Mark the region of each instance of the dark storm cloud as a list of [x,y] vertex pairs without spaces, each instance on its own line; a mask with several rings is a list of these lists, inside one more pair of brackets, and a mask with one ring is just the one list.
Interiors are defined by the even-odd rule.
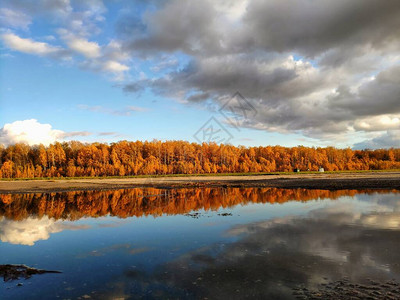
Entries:
[[[120,24],[129,24],[129,19],[133,20],[134,26],[126,28],[120,25],[119,31],[125,33],[135,28],[132,41],[127,44],[128,48],[135,51],[141,51],[147,53],[165,51],[169,52],[182,51],[189,53],[198,53],[214,51],[218,48],[218,41],[221,37],[219,36],[215,22],[217,16],[213,7],[209,1],[169,1],[161,9],[143,14],[142,23],[134,17],[129,17],[121,20]],[[142,37],[139,33],[146,28],[146,36]]]
[[396,0],[381,1],[377,0],[355,0],[351,1],[343,0],[334,1],[326,0],[315,1],[305,0],[271,0],[267,1],[250,1],[244,20],[247,35],[252,37],[246,41],[251,41],[251,46],[279,52],[295,51],[307,56],[315,56],[323,52],[339,46],[342,48],[360,44],[368,44],[374,47],[383,47],[386,41],[392,39],[399,39],[400,33],[400,3]]
[[[136,16],[126,16],[119,21],[119,32],[130,32],[135,29],[146,30],[147,35],[136,40],[133,34],[133,40],[130,44],[132,50],[143,49],[149,51],[174,51],[178,50],[199,55],[206,53],[243,53],[255,50],[269,52],[296,52],[308,57],[316,56],[326,51],[334,49],[365,45],[380,49],[385,47],[386,41],[399,40],[400,32],[400,3],[396,0],[358,0],[350,1],[342,0],[336,1],[324,0],[318,1],[302,0],[298,1],[288,0],[250,1],[244,14],[233,29],[227,28],[221,20],[223,16],[210,1],[187,1],[183,2],[175,0],[166,2],[157,10],[145,13],[140,22]],[[337,63],[337,59],[326,58],[324,64]]]
[[356,93],[351,92],[349,87],[345,86],[339,87],[335,96],[329,97],[331,109],[340,109],[352,111],[355,116],[364,116],[394,113],[400,113],[400,66],[396,66],[382,72],[377,75],[375,80],[369,82],[360,87]]
[[[297,132],[309,136],[321,138],[347,132],[358,118],[389,113],[400,113],[398,57],[400,53],[400,2],[396,0],[315,1],[303,0],[270,0],[266,1],[250,1],[235,21],[228,21],[223,1],[187,1],[183,2],[175,1],[162,2],[157,9],[144,13],[140,24],[135,19],[132,28],[140,28],[146,33],[133,34],[124,47],[133,53],[153,55],[165,52],[183,53],[189,56],[190,60],[186,67],[173,70],[158,78],[133,81],[125,86],[125,91],[136,92],[148,87],[154,92],[194,103],[201,103],[209,99],[222,106],[229,96],[238,91],[246,97],[259,112],[255,118],[246,122],[243,126],[259,129],[286,132]],[[376,79],[360,85],[360,81],[377,74]]]
[[191,89],[211,92],[215,95],[222,95],[230,92],[236,89],[240,90],[251,98],[258,98],[267,93],[275,94],[279,93],[279,86],[295,78],[296,74],[295,70],[286,68],[278,67],[274,68],[268,72],[264,72],[260,69],[265,60],[256,60],[243,56],[226,56],[222,57],[215,57],[193,61],[182,70],[170,74],[170,78],[153,81],[153,86],[163,89],[163,85],[171,85],[181,90]]

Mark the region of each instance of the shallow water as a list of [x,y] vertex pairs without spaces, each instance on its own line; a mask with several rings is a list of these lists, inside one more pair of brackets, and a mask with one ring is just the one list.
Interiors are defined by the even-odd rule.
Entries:
[[381,282],[393,279],[398,282],[400,275],[400,191],[345,190],[339,191],[263,188],[213,188],[166,190],[148,188],[110,191],[94,191],[40,194],[0,195],[0,264],[22,264],[40,269],[59,270],[62,274],[44,274],[0,283],[0,299],[108,299],[165,298],[194,299],[295,298],[298,288],[318,289],[327,283],[345,279],[355,283],[369,279]]

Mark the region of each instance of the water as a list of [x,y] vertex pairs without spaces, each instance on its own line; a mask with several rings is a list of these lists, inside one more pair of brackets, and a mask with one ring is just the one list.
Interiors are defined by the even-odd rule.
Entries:
[[299,288],[317,289],[327,283],[346,278],[352,282],[364,282],[367,278],[381,282],[400,279],[400,195],[397,191],[336,191],[264,188],[213,188],[166,190],[146,188],[125,190],[76,192],[41,194],[0,195],[0,264],[22,264],[39,269],[58,270],[63,273],[34,275],[30,278],[6,281],[0,284],[0,299],[138,299],[167,298],[192,299],[295,298],[294,291]]

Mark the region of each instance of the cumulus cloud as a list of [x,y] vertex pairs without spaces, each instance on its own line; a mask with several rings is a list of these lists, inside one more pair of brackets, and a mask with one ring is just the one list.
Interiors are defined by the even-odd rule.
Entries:
[[394,113],[400,112],[400,65],[397,65],[382,71],[372,80],[368,81],[359,87],[356,91],[352,91],[350,87],[345,85],[340,86],[333,95],[328,96],[330,108],[345,111],[351,111],[356,116],[369,116]]
[[102,65],[103,70],[111,72],[123,72],[129,70],[129,67],[116,61],[113,61],[109,60],[111,61],[107,61]]
[[144,14],[143,18],[144,26],[147,32],[146,36],[140,37],[131,41],[128,46],[144,53],[164,51],[172,52],[178,50],[182,50],[190,53],[208,50],[212,51],[217,49],[219,36],[215,9],[209,1],[181,1],[173,0],[166,3],[164,7],[151,13]]
[[354,123],[354,127],[356,130],[371,131],[381,131],[393,129],[400,129],[400,115],[379,115],[381,116],[376,116],[369,118],[356,120]]
[[61,130],[53,129],[50,124],[43,124],[39,123],[36,119],[29,119],[31,120],[16,121],[12,123],[8,123],[3,126],[0,130],[0,143],[7,145],[18,143],[25,143],[29,145],[33,145],[40,144],[48,145],[62,139],[71,137],[82,136],[87,136],[92,134],[86,131],[70,132],[65,132]]
[[70,38],[67,42],[68,47],[73,50],[87,57],[88,58],[96,58],[100,56],[100,46],[95,42],[91,42],[86,40],[82,38],[78,38],[74,37]]
[[56,221],[45,216],[39,219],[31,217],[23,220],[17,221],[10,220],[3,217],[0,218],[0,240],[7,243],[24,245],[33,246],[37,241],[49,239],[50,235],[65,230],[70,230],[87,229],[89,226],[81,225],[77,225],[66,223],[62,221]]
[[[298,133],[315,138],[336,140],[356,132],[390,130],[396,126],[396,115],[387,123],[386,115],[397,113],[399,109],[400,47],[400,6],[398,1],[358,0],[350,2],[346,1],[269,0],[265,1],[240,1],[230,6],[224,1],[188,1],[183,4],[178,1],[161,2],[157,9],[146,12],[140,20],[136,18],[130,24],[126,15],[117,30],[122,34],[132,33],[125,43],[125,48],[139,55],[152,56],[183,52],[190,58],[188,64],[182,68],[175,67],[158,77],[135,80],[125,85],[126,92],[137,92],[147,88],[158,94],[169,96],[185,102],[201,104],[209,100],[222,107],[232,94],[238,91],[248,99],[259,113],[253,118],[244,122],[243,126],[262,130]],[[371,118],[378,121],[367,124],[365,120]],[[157,65],[152,69],[157,71]]]
[[349,2],[345,0],[332,1],[328,0],[316,1],[271,0],[267,1],[250,1],[246,14],[243,19],[246,25],[245,31],[247,38],[245,43],[239,44],[244,47],[259,47],[263,49],[281,52],[294,51],[306,56],[314,56],[336,47],[345,48],[361,44],[366,44],[380,48],[387,41],[398,39],[400,32],[400,4],[395,0],[384,1],[374,0],[357,0]]
[[2,34],[1,37],[6,46],[12,50],[19,51],[24,53],[42,56],[47,56],[57,58],[62,58],[68,56],[68,51],[62,48],[57,46],[53,46],[47,43],[43,42],[38,42],[28,38],[22,38],[12,33]]
[[[59,0],[53,1],[43,0],[39,0],[34,4],[30,2],[22,1],[6,1],[0,12],[0,22],[9,28],[20,28],[27,29],[35,18],[44,18],[48,21],[58,24],[57,33],[59,38],[66,46],[66,48],[55,46],[29,38],[23,38],[7,30],[5,34],[1,37],[6,47],[12,50],[30,54],[55,58],[64,58],[73,59],[80,66],[87,70],[102,73],[110,73],[118,80],[124,80],[123,73],[130,69],[125,62],[131,57],[122,48],[120,43],[116,40],[112,40],[106,45],[102,46],[97,42],[90,39],[90,36],[99,34],[100,30],[98,24],[105,20],[103,15],[107,10],[102,1],[95,0],[71,3],[67,0]],[[54,43],[58,40],[53,37]]]
[[6,27],[19,28],[25,30],[27,30],[32,22],[31,17],[24,13],[20,11],[8,9],[9,8],[0,8],[0,25]]
[[29,119],[31,120],[16,121],[12,123],[8,123],[4,125],[4,127],[0,129],[0,142],[7,145],[11,144],[20,143],[26,143],[30,145],[41,144],[47,145],[53,143],[57,140],[63,137],[65,133],[60,130],[53,129],[50,124],[43,124],[39,123],[36,119]]

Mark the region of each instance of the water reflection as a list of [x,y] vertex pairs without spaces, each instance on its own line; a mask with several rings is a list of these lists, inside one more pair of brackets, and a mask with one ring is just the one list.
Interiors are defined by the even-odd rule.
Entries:
[[[354,203],[346,202],[312,210],[304,217],[291,217],[277,218],[272,220],[235,226],[228,230],[226,234],[239,237],[238,241],[228,244],[216,243],[197,249],[159,267],[156,272],[150,274],[136,273],[134,279],[145,286],[151,282],[159,282],[157,297],[171,297],[168,287],[174,287],[174,293],[179,293],[180,297],[218,299],[227,297],[237,299],[249,298],[262,299],[279,299],[294,298],[293,289],[297,287],[317,289],[329,282],[340,281],[344,278],[352,283],[367,283],[371,281],[375,284],[400,279],[400,225],[400,214],[397,210],[399,197],[393,193],[383,197],[385,201],[377,194],[370,196],[369,207],[363,210],[360,206],[365,199],[364,195],[354,199]],[[385,295],[375,286],[365,286],[366,292],[357,299],[368,297],[372,299],[382,299]],[[400,297],[400,289],[397,283],[394,288],[394,297]],[[125,283],[130,281],[128,275]]]
[[335,199],[345,196],[353,196],[357,194],[368,194],[387,193],[387,191],[361,190],[342,190],[338,191],[295,189],[261,188],[213,188],[191,189],[174,189],[168,190],[148,188],[144,189],[129,189],[109,191],[81,191],[73,192],[5,195],[0,193],[0,215],[13,220],[23,220],[33,216],[40,218],[46,216],[53,219],[76,220],[86,217],[115,216],[122,218],[132,217],[172,215],[184,214],[199,210],[215,210],[253,203],[283,204],[289,201],[306,201],[320,199]]
[[[362,283],[368,278],[381,282],[393,279],[400,281],[400,191],[353,190],[333,191],[320,190],[261,188],[212,188],[167,190],[150,188],[112,191],[94,191],[42,194],[0,195],[0,248],[6,263],[23,263],[41,268],[61,270],[63,273],[53,277],[33,278],[28,280],[37,280],[35,286],[7,290],[0,285],[0,293],[4,292],[5,299],[22,298],[28,295],[33,299],[74,298],[90,295],[93,299],[136,298],[222,299],[227,298],[279,299],[294,298],[294,288],[320,289],[322,285],[347,277],[351,284]],[[181,216],[198,211],[199,219]]]
[[47,240],[50,236],[50,234],[60,232],[67,229],[69,230],[88,229],[89,225],[76,225],[52,219],[47,216],[43,216],[42,218],[30,217],[17,222],[0,216],[0,240],[3,242],[7,242],[13,244],[17,244],[33,246],[36,241],[41,240]]

